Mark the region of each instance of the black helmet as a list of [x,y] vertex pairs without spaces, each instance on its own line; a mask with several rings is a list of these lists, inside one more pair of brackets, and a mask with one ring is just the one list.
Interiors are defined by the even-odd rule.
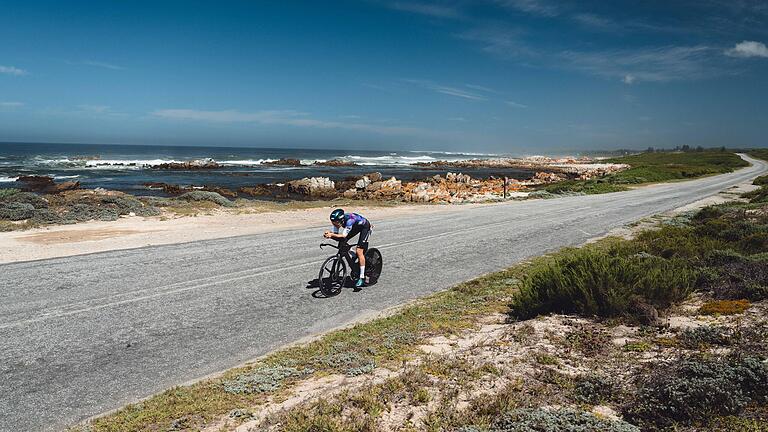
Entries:
[[345,214],[343,209],[338,208],[338,209],[333,210],[330,215],[330,220],[333,222],[339,222],[343,221]]

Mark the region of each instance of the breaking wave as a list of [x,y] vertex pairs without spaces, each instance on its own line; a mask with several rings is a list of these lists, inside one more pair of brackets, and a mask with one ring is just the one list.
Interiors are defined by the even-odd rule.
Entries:
[[267,162],[274,162],[278,159],[247,159],[245,160],[228,160],[218,161],[219,164],[223,166],[257,166]]
[[392,155],[382,156],[366,156],[348,155],[341,158],[343,160],[353,162],[359,165],[369,166],[382,165],[392,165],[396,166],[401,165],[409,165],[421,162],[428,162],[435,161],[435,158],[428,156],[414,156],[412,157],[393,154]]

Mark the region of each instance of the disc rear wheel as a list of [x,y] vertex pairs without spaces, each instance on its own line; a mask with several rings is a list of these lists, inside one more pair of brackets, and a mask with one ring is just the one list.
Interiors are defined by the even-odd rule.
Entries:
[[375,248],[372,248],[367,251],[366,256],[366,275],[369,284],[375,284],[378,280],[380,276],[383,266],[383,259],[381,254],[379,250]]

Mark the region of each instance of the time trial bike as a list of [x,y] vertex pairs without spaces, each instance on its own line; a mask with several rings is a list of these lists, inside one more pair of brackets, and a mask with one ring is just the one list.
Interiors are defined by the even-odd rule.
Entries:
[[[322,248],[327,246],[337,249],[337,253],[327,258],[322,264],[318,278],[318,282],[320,290],[326,297],[337,295],[345,285],[348,280],[352,281],[354,277],[359,276],[359,266],[356,253],[351,250],[353,246],[342,240],[336,245],[328,243],[324,243],[319,246]],[[382,256],[379,250],[375,248],[368,248],[365,253],[366,264],[365,267],[365,279],[366,285],[371,285],[376,284],[380,276],[383,265],[383,261]]]

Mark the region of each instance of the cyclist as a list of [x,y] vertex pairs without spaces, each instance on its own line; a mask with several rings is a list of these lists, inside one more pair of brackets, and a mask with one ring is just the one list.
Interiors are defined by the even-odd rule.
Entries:
[[366,218],[356,213],[345,213],[343,209],[334,209],[330,215],[330,219],[333,225],[333,230],[324,232],[324,237],[329,239],[342,240],[348,241],[359,234],[356,251],[360,270],[359,278],[356,283],[356,287],[359,288],[363,286],[365,282],[365,256],[364,254],[368,247],[368,240],[372,226]]

